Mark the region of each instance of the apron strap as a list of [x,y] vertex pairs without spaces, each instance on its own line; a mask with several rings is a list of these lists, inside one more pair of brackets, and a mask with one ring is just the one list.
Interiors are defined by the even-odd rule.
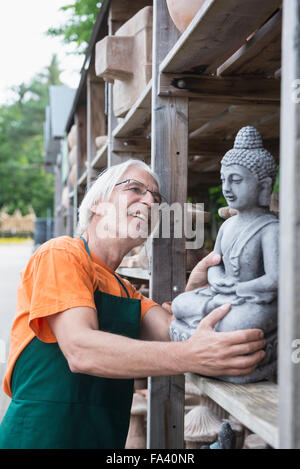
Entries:
[[[115,274],[113,274],[115,278],[116,278],[119,283],[123,288],[128,298],[130,298],[130,296],[127,289],[119,277]],[[84,237],[80,236],[80,239],[83,240],[85,247],[86,250],[91,260],[92,260],[91,254],[88,246],[87,242]]]
[[114,276],[118,281],[123,288],[126,293],[128,298],[130,298],[130,296],[127,289],[119,277],[115,274],[113,274]]
[[86,250],[91,260],[92,260],[91,254],[88,246],[87,242],[84,237],[80,236],[80,239],[83,240],[85,247]]

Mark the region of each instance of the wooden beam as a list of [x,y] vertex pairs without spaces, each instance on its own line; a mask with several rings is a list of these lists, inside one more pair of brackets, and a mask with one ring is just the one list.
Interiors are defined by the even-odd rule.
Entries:
[[271,105],[265,106],[254,106],[250,105],[244,106],[238,106],[234,105],[229,107],[219,114],[216,115],[198,128],[192,131],[189,135],[190,142],[200,139],[203,140],[230,141],[234,140],[237,133],[242,126],[252,125],[258,129],[262,134],[264,140],[273,140],[273,142],[278,141],[278,135],[279,131],[278,126],[280,111],[278,106]]
[[258,78],[248,77],[207,77],[200,75],[191,75],[179,74],[161,73],[160,78],[159,96],[166,96],[197,98],[200,100],[207,100],[210,102],[223,102],[231,104],[240,104],[249,103],[262,104],[279,103],[280,99],[280,81],[275,79]]
[[[107,117],[108,127],[107,132],[108,136],[107,143],[107,166],[108,168],[114,165],[118,164],[122,162],[122,158],[117,154],[113,152],[113,142],[114,138],[113,135],[113,131],[117,126],[118,122],[113,110],[113,83],[107,83],[106,87],[107,109]],[[108,22],[108,29],[109,35],[114,35],[117,30],[121,25],[123,21],[113,20],[111,13],[112,12],[113,6],[118,4],[120,0],[112,0],[110,7]]]
[[150,138],[138,138],[131,137],[127,138],[114,138],[113,147],[113,151],[116,153],[125,153],[129,152],[134,153],[145,153],[143,154],[151,153],[151,142]]
[[279,385],[280,407],[279,416],[280,440],[280,448],[289,449],[300,449],[300,380],[299,347],[300,336],[300,194],[300,160],[299,156],[300,148],[300,110],[292,95],[294,89],[295,81],[299,79],[300,73],[300,56],[299,52],[300,36],[300,5],[298,0],[283,1],[282,87],[281,137],[280,200],[280,279],[279,302]]
[[[218,140],[210,138],[204,138],[200,139],[189,140],[189,155],[198,155],[202,157],[212,157],[220,155],[224,155],[227,151],[233,148],[234,144],[234,139],[222,140]],[[279,139],[264,139],[264,147],[273,154],[274,157],[278,157],[279,153]],[[259,127],[262,123],[257,121],[256,125]],[[255,122],[250,124],[255,126]]]
[[192,189],[193,193],[195,188],[200,185],[201,187],[205,185],[207,186],[218,185],[220,184],[220,173],[219,171],[199,172],[194,172],[189,166],[188,171],[188,183],[189,193]]
[[73,225],[72,236],[75,232],[77,227],[78,209],[79,204],[78,191],[78,181],[82,175],[86,170],[85,163],[87,160],[87,108],[85,104],[77,107],[74,121],[76,126],[77,136],[77,142],[76,165],[76,172],[74,189],[73,206]]
[[246,43],[223,64],[218,69],[217,75],[227,76],[238,75],[262,75],[267,76],[274,75],[275,71],[280,68],[281,62],[281,36],[282,10],[279,10],[276,14],[259,29]]
[[216,71],[218,67],[240,47],[252,33],[256,30],[280,7],[282,0],[270,0],[263,2],[259,0],[228,0],[224,1],[216,0],[207,0],[162,63],[160,67],[161,72],[175,73],[192,72],[209,74]]
[[[157,95],[159,63],[178,38],[178,33],[168,13],[166,3],[159,0],[153,0],[153,55],[152,112],[152,151],[151,166],[160,178],[161,190],[166,196],[170,203],[175,201],[186,202],[187,194],[187,165],[188,133],[188,100],[184,98],[162,98]],[[149,381],[148,426],[147,447],[157,449],[161,448],[176,449],[184,448],[184,375],[173,377],[152,377]],[[150,296],[160,304],[164,301],[173,299],[176,290],[183,291],[186,282],[185,261],[186,257],[184,239],[178,239],[172,238],[154,238],[151,249],[152,260],[151,264],[152,270],[150,281]],[[166,261],[162,270],[161,263],[163,257]]]
[[91,184],[91,164],[97,152],[95,140],[97,136],[106,135],[107,131],[106,127],[105,104],[105,85],[103,80],[97,80],[94,71],[90,71],[87,80],[87,164],[87,189],[89,189]]
[[204,158],[197,161],[189,161],[188,168],[195,172],[201,172],[205,170],[209,171],[210,168],[214,168],[219,165],[221,160],[223,156],[223,154],[219,154],[221,155],[217,155],[208,157],[202,157]]
[[151,104],[152,82],[150,81],[144,91],[130,110],[122,120],[117,126],[113,132],[113,136],[118,138],[123,137],[136,137],[147,136],[149,132],[148,131],[151,121]]

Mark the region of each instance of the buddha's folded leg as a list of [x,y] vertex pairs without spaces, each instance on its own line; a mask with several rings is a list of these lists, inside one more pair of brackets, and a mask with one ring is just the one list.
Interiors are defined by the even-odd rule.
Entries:
[[172,302],[172,311],[176,319],[171,323],[170,330],[170,336],[173,341],[185,340],[193,334],[199,323],[207,314],[208,305],[212,298],[211,292],[209,287],[179,294]]
[[276,323],[277,311],[277,302],[274,301],[269,304],[262,304],[245,302],[239,305],[232,305],[230,310],[223,319],[219,321],[215,327],[215,331],[224,332],[246,329],[262,329],[265,334],[273,330]]

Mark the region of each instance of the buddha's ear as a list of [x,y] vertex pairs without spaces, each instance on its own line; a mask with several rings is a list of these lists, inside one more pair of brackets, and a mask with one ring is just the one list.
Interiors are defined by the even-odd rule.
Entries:
[[259,204],[260,206],[267,207],[270,205],[272,190],[273,186],[271,177],[267,177],[260,181],[260,185]]

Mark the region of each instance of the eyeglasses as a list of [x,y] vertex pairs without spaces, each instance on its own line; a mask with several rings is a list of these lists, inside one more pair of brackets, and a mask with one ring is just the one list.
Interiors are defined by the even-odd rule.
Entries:
[[129,190],[136,194],[136,195],[141,196],[145,195],[149,191],[153,197],[155,203],[161,204],[163,200],[163,196],[158,192],[152,191],[148,189],[146,185],[136,180],[132,179],[127,179],[116,184],[116,186],[123,184],[125,184],[124,189],[125,190]]

